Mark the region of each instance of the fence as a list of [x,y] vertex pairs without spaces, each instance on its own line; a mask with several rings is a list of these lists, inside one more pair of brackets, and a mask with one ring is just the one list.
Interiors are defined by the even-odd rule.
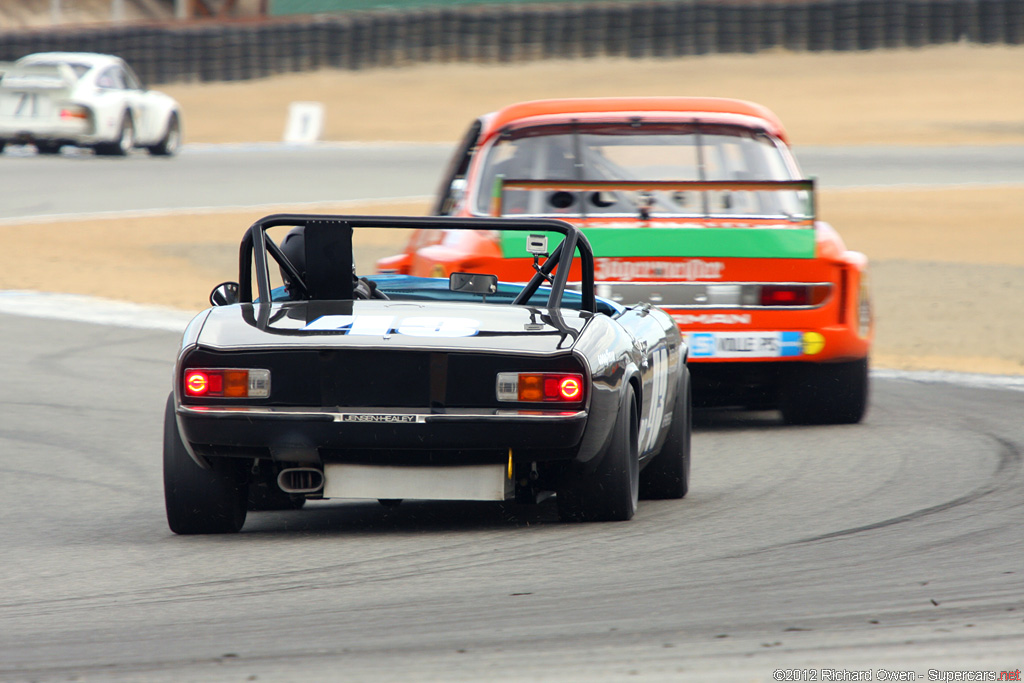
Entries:
[[619,4],[497,5],[338,14],[245,23],[200,23],[151,26],[141,25],[0,33],[0,62],[38,51],[62,50],[112,53],[124,57],[147,83],[242,80],[327,67],[357,69],[423,62],[505,62],[556,58],[623,57],[672,57],[713,53],[753,53],[775,47],[798,51],[844,51],[926,46],[960,41],[1020,45],[1024,40],[1024,0],[832,0],[781,2],[724,2],[694,0]]

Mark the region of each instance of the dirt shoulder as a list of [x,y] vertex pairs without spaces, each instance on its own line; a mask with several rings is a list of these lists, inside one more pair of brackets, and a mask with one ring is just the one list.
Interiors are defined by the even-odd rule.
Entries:
[[[681,60],[596,60],[485,67],[459,64],[411,67],[361,72],[317,72],[244,83],[179,86],[167,89],[184,104],[188,142],[238,142],[279,140],[289,101],[322,100],[327,108],[327,140],[455,140],[473,116],[515,101],[553,96],[688,94],[741,97],[768,104],[787,123],[794,144],[1024,144],[1024,48],[958,46],[857,54],[769,54],[701,57]],[[1024,375],[1024,232],[1021,227],[1024,188],[958,188],[904,190],[823,190],[820,195],[821,215],[840,231],[848,246],[870,256],[877,327],[874,364],[881,367]],[[73,221],[25,226],[0,226],[0,238],[16,248],[0,251],[0,289],[25,289],[86,294],[198,311],[215,283],[236,278],[237,241],[244,230],[262,211],[187,213],[175,216]],[[324,210],[357,213],[424,214],[427,203],[396,204],[348,203]],[[398,243],[366,245],[376,257],[399,250]]]
[[237,142],[281,140],[290,102],[310,100],[325,104],[324,139],[347,141],[382,140],[455,141],[474,117],[517,101],[555,97],[674,95],[722,96],[752,100],[770,107],[785,122],[794,145],[926,144],[931,145],[1024,143],[1024,47],[959,45],[918,49],[848,53],[796,53],[780,51],[754,54],[712,55],[674,59],[602,59],[539,62],[503,65],[438,64],[360,71],[328,70],[243,82],[161,86],[183,104],[188,142]]

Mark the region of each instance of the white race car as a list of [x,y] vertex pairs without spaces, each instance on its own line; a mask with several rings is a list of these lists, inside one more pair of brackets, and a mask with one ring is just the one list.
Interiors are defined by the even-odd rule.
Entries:
[[56,154],[65,145],[93,148],[97,154],[123,156],[135,148],[146,148],[152,155],[170,156],[180,147],[182,119],[179,105],[172,97],[160,92],[146,89],[128,65],[118,56],[91,53],[48,52],[28,55],[12,63],[0,63],[0,152],[7,143],[33,144],[41,154]]

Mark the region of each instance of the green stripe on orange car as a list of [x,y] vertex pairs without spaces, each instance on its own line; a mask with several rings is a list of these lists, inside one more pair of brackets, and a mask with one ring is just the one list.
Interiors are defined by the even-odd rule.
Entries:
[[[665,257],[669,255],[674,258],[712,257],[723,258],[777,258],[810,259],[815,257],[816,238],[814,230],[786,228],[587,228],[583,230],[597,257]],[[501,243],[503,258],[531,257],[526,248],[526,233],[504,232]]]

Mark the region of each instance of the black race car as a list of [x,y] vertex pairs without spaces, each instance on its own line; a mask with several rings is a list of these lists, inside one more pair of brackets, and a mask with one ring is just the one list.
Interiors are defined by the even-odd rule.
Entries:
[[[647,303],[626,307],[594,297],[594,257],[585,236],[569,223],[546,219],[531,220],[312,215],[272,215],[258,221],[246,232],[241,245],[239,282],[220,285],[211,294],[212,307],[197,315],[185,331],[165,414],[164,469],[166,511],[171,530],[180,534],[239,532],[249,510],[299,508],[310,498],[376,499],[387,505],[413,499],[537,502],[554,491],[561,520],[629,520],[639,498],[682,498],[689,487],[691,409],[687,348],[672,318]],[[371,228],[503,231],[534,258],[520,283],[500,283],[485,272],[459,272],[445,279],[389,275],[355,277],[352,236]],[[570,271],[582,288],[567,290]]]

